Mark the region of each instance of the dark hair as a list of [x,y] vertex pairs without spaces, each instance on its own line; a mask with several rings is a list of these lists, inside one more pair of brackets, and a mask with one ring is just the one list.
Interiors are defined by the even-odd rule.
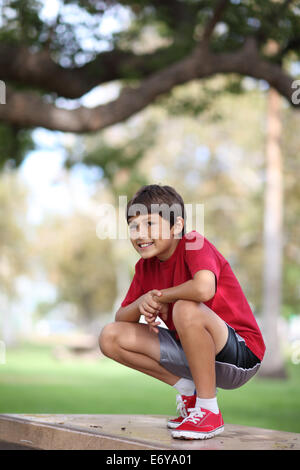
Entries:
[[[182,197],[177,193],[175,189],[168,185],[163,186],[156,184],[149,184],[141,187],[127,204],[126,214],[127,224],[130,218],[137,215],[145,215],[144,211],[146,208],[146,213],[157,213],[170,222],[170,228],[172,228],[178,216],[182,217],[184,220],[184,226],[180,235],[181,236],[185,235],[186,223],[186,216],[184,204]],[[172,210],[168,210],[167,218],[165,211],[150,207],[154,204],[163,205],[167,206]],[[141,212],[137,209],[133,214],[129,214],[129,209],[136,204],[141,204],[144,206]]]

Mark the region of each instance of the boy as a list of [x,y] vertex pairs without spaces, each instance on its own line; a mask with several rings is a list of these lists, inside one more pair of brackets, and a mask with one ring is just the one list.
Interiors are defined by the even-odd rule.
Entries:
[[[118,362],[156,378],[172,386],[178,391],[177,400],[180,417],[169,420],[168,425],[174,438],[197,439],[211,438],[224,430],[224,424],[216,396],[216,387],[231,389],[239,387],[248,381],[259,369],[265,350],[263,339],[253,314],[238,282],[228,262],[207,239],[194,230],[185,235],[185,212],[182,197],[170,186],[148,185],[142,187],[127,204],[127,221],[129,225],[131,243],[141,257],[135,265],[135,274],[126,296],[115,316],[115,322],[107,325],[102,330],[99,341],[101,352]],[[159,327],[158,316],[164,320],[168,329]],[[162,208],[177,208],[166,215]],[[139,323],[141,314],[145,316],[146,324]]]

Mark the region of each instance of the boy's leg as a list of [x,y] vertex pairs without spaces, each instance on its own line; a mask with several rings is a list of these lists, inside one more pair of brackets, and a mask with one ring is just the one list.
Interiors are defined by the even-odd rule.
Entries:
[[215,356],[221,351],[227,342],[228,334],[228,329],[226,323],[208,307],[202,302],[198,303],[193,301],[179,300],[175,302],[173,309],[173,321],[177,331],[188,362],[195,385],[198,397],[205,399],[215,398],[216,393]]
[[172,433],[172,437],[176,438],[193,439],[207,439],[219,434],[224,431],[224,422],[221,414],[218,408],[216,396],[216,375],[215,370],[216,364],[215,360],[216,356],[224,347],[228,338],[228,328],[225,322],[221,319],[210,309],[205,304],[189,301],[180,300],[174,303],[173,312],[173,321],[179,336],[195,385],[197,393],[195,408],[190,410],[190,414]]
[[105,326],[100,334],[99,341],[100,348],[103,354],[124,365],[156,378],[172,386],[176,384],[180,378],[170,372],[160,365],[160,343],[158,338],[158,334],[149,330],[148,325],[138,323],[126,322],[114,322]]

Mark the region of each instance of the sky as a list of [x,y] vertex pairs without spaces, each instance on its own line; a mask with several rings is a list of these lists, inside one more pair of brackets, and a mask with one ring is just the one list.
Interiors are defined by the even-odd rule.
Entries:
[[62,132],[52,132],[39,128],[33,132],[33,136],[36,146],[34,151],[29,152],[26,158],[20,167],[19,174],[22,181],[24,181],[29,190],[29,196],[28,219],[30,223],[37,224],[41,222],[46,214],[51,213],[61,215],[66,215],[87,204],[90,197],[94,190],[93,179],[93,174],[94,170],[79,164],[75,166],[68,172],[63,166],[67,156],[64,144],[70,144],[75,143],[75,137],[69,134],[64,135]]

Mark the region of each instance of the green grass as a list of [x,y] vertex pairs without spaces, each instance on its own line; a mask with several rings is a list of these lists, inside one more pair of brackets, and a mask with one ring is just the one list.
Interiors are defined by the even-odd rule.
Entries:
[[[53,356],[50,348],[31,345],[6,350],[6,364],[0,365],[0,413],[36,413],[129,414],[159,414],[174,415],[176,391],[167,385],[140,373],[129,369],[105,358],[94,362],[80,361],[59,362]],[[230,391],[220,389],[218,393],[218,402],[225,422],[295,432],[300,432],[300,367],[288,364],[289,379],[285,380],[254,378],[247,384],[239,389]]]

